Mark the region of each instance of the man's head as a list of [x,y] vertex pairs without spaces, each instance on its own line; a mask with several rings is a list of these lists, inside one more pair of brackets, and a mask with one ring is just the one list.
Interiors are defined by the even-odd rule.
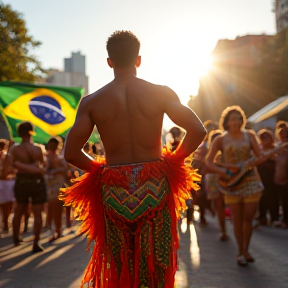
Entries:
[[208,133],[212,131],[217,130],[219,126],[218,123],[211,120],[208,120],[203,123],[203,124],[207,132]]
[[216,137],[218,137],[218,136],[223,134],[223,131],[219,129],[215,129],[215,130],[210,131],[208,139],[208,142],[209,146],[210,146],[212,142],[213,142]]
[[24,122],[20,124],[19,125],[17,129],[17,132],[20,137],[22,138],[29,137],[34,134],[34,129],[33,125],[29,122]]
[[263,148],[273,148],[274,146],[274,137],[273,132],[267,129],[263,129],[259,131],[258,134],[257,134],[260,140],[260,142]]
[[108,39],[106,44],[106,48],[109,56],[108,61],[109,66],[115,68],[119,68],[138,67],[140,66],[141,60],[140,56],[138,56],[140,48],[140,43],[136,36],[132,32],[128,31],[115,31]]
[[207,132],[206,136],[204,137],[203,141],[209,141],[209,137],[210,133],[218,129],[219,126],[218,123],[211,120],[208,120],[203,123],[203,124]]
[[50,151],[56,152],[56,151],[58,148],[58,146],[60,142],[58,137],[56,137],[58,138],[54,137],[50,139],[49,140],[47,144],[47,150]]

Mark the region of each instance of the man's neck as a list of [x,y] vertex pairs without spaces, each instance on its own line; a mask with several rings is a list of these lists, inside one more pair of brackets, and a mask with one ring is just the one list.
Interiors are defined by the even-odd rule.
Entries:
[[114,75],[115,79],[120,78],[131,76],[135,76],[137,75],[137,71],[135,66],[131,66],[133,67],[121,68],[116,68],[115,66],[114,71]]
[[30,137],[23,137],[22,140],[21,144],[22,143],[32,143],[32,138]]

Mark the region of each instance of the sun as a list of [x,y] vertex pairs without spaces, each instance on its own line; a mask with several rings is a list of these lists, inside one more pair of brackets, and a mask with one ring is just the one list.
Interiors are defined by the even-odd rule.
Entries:
[[[149,45],[142,47],[140,53],[143,53],[144,57],[142,59],[143,65],[139,70],[139,76],[149,80],[153,83],[167,86],[176,92],[182,104],[187,105],[191,95],[195,96],[198,92],[200,79],[209,71],[213,64],[211,53],[215,43],[209,39],[204,38],[201,33],[196,37],[187,37],[184,30],[172,28],[161,35],[161,43],[158,38],[154,38],[155,43],[151,46],[150,50],[145,49],[150,47]],[[149,43],[153,43],[153,39],[151,39]],[[154,44],[158,41],[158,45]]]

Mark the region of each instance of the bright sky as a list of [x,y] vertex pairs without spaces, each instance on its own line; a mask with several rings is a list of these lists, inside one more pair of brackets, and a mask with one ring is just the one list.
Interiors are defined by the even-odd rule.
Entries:
[[[41,47],[34,51],[45,68],[53,68],[64,69],[64,58],[70,57],[72,52],[81,51],[86,57],[86,73],[89,77],[89,85],[90,93],[100,88],[113,79],[113,73],[106,63],[107,54],[105,46],[108,37],[114,30],[129,30],[136,34],[141,43],[140,55],[142,56],[142,64],[138,71],[138,76],[148,81],[169,86],[178,94],[183,104],[187,104],[190,95],[197,95],[200,77],[207,72],[211,63],[211,54],[216,44],[218,39],[234,39],[237,35],[256,34],[275,34],[275,17],[272,11],[272,0],[144,0],[51,0],[47,1],[31,0],[4,0],[4,4],[11,4],[13,9],[23,13],[30,34],[43,43]],[[167,119],[163,126],[169,126]]]

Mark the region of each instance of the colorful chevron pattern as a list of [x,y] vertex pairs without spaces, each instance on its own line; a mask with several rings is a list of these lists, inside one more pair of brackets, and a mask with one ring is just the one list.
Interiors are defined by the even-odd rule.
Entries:
[[144,213],[148,210],[157,207],[163,198],[170,190],[168,182],[164,175],[150,175],[149,179],[142,184],[137,176],[140,172],[141,175],[142,166],[137,166],[133,168],[129,178],[129,190],[122,187],[105,185],[102,188],[102,200],[104,205],[106,209],[112,209],[119,214],[125,218],[131,221],[135,220]]

